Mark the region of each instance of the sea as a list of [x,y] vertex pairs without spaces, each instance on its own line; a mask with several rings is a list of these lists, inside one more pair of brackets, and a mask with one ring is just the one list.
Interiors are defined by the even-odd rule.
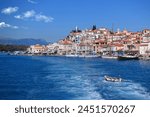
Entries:
[[[150,61],[136,60],[130,60],[122,61],[110,59],[94,58],[81,58],[49,56],[20,56],[8,55],[0,52],[0,100],[150,100]],[[123,82],[109,82],[104,80],[105,75],[116,77],[121,77],[123,80]]]

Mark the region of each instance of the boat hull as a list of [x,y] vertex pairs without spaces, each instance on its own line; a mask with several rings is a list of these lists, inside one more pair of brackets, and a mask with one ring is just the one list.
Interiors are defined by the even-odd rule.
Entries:
[[95,55],[64,55],[67,57],[75,57],[88,58],[96,58],[101,56]]
[[106,81],[113,82],[122,82],[122,78],[111,77],[109,76],[104,76],[104,80]]
[[139,60],[139,58],[134,56],[118,56],[118,60]]
[[78,57],[78,55],[64,55],[67,57]]
[[113,56],[101,56],[101,58],[108,59],[117,59],[119,57]]

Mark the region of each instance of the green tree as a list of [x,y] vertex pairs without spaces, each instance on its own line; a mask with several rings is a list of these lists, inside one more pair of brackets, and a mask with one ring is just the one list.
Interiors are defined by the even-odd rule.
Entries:
[[97,29],[95,24],[94,26],[93,24],[92,30],[96,30]]

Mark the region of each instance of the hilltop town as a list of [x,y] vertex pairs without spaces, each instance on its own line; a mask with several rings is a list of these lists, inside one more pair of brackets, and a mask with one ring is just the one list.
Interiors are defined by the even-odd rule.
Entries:
[[64,39],[58,41],[58,42],[46,45],[40,45],[38,44],[30,46],[27,50],[29,54],[33,54],[37,55],[41,54],[48,55],[89,55],[94,55],[105,56],[103,55],[110,56],[117,56],[125,54],[128,55],[140,56],[144,56],[149,57],[150,53],[150,29],[145,29],[141,31],[137,32],[132,32],[125,29],[121,32],[119,29],[115,32],[106,28],[98,28],[94,25],[91,29],[81,30],[76,27],[74,31],[73,29]]

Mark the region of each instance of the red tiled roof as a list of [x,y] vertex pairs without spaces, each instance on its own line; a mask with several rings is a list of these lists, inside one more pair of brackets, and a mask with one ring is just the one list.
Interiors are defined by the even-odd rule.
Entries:
[[127,40],[123,40],[123,42],[132,42],[130,40],[126,39]]
[[67,45],[71,45],[72,43],[73,42],[69,41],[66,40],[62,42],[62,44]]
[[113,44],[109,45],[112,46],[123,47],[125,45],[121,44],[118,43],[119,44],[115,43],[117,44]]

